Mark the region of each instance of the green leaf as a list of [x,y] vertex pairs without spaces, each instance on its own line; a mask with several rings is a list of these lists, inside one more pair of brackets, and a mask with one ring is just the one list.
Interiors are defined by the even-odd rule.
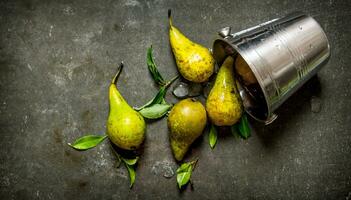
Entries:
[[191,176],[192,172],[195,167],[196,164],[198,160],[197,160],[190,162],[181,164],[181,165],[177,170],[177,181],[179,189],[180,189],[190,181]]
[[125,164],[130,165],[131,166],[136,164],[139,158],[140,157],[137,157],[133,159],[128,159],[121,157],[121,158]]
[[231,131],[231,134],[236,138],[238,138],[239,133],[238,130],[238,124],[235,124],[230,127]]
[[154,98],[149,101],[144,105],[140,107],[134,107],[134,110],[138,111],[144,108],[151,106],[155,104],[166,104],[166,102],[164,98],[168,87],[177,79],[180,77],[178,75],[174,77],[164,85],[161,87],[160,88],[158,92]]
[[168,104],[155,104],[151,106],[142,109],[138,112],[144,117],[150,119],[157,119],[163,117],[172,106]]
[[134,107],[134,110],[138,111],[150,105],[153,101],[155,97],[142,106],[138,107]]
[[181,189],[183,185],[186,185],[189,181],[191,176],[192,170],[192,168],[190,164],[188,163],[183,163],[177,171],[177,181],[179,189]]
[[121,159],[124,163],[128,171],[128,172],[130,179],[130,188],[132,187],[135,181],[136,174],[135,169],[135,165],[137,162],[139,158],[140,157],[133,158],[135,159],[130,159],[124,158],[120,156]]
[[123,162],[126,167],[127,168],[130,180],[130,187],[131,189],[135,181],[136,174],[135,169],[135,165],[137,162],[139,158],[140,157],[133,158],[135,159],[130,159],[124,158],[114,149],[112,145],[111,146],[111,147],[118,160],[117,163],[117,167],[120,167],[121,162]]
[[211,126],[209,134],[209,143],[211,148],[213,149],[215,146],[217,142],[217,131],[215,125],[211,124]]
[[104,140],[107,136],[108,135],[86,135],[88,136],[84,136],[76,140],[73,144],[69,143],[67,144],[69,145],[75,149],[78,150],[86,150],[92,148],[96,146]]
[[131,189],[134,184],[136,175],[136,174],[135,170],[134,165],[130,165],[126,164],[125,165],[128,171],[130,179],[130,187]]
[[158,104],[162,103],[162,102],[164,99],[166,92],[166,88],[167,87],[163,86],[159,89],[159,92],[158,92],[149,106],[156,104]]
[[150,48],[147,49],[147,65],[150,72],[155,82],[159,85],[161,85],[161,86],[166,84],[163,78],[159,72],[154,61],[152,52],[153,50],[151,45]]
[[134,109],[138,111],[142,110],[144,108],[151,106],[155,104],[159,104],[165,101],[164,98],[164,97],[166,93],[166,87],[164,86],[162,86],[159,90],[155,97],[148,102],[144,105],[140,107],[135,107]]
[[169,104],[165,101],[164,97],[161,102],[161,104]]
[[248,139],[251,135],[251,129],[250,129],[248,120],[246,114],[243,114],[239,122],[238,126],[237,126],[241,137],[245,139]]

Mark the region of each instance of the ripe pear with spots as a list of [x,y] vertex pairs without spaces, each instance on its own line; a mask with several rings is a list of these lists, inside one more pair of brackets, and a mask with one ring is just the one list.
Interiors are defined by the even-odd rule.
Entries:
[[110,109],[108,118],[107,123],[107,134],[110,140],[117,146],[122,149],[129,150],[134,150],[140,147],[143,142],[145,137],[146,125],[143,117],[129,105],[123,97],[118,90],[116,85],[117,79],[123,67],[123,64],[121,64],[117,73],[113,79],[110,85],[109,90],[109,95]]
[[220,68],[216,78],[215,83],[213,87],[210,92],[206,101],[206,107],[207,113],[212,123],[217,126],[230,126],[236,123],[240,118],[242,113],[242,109],[240,97],[237,91],[236,82],[234,78],[233,69],[234,60],[232,56],[228,56],[225,60]]
[[193,42],[180,32],[177,28],[173,26],[170,9],[168,14],[170,27],[169,30],[169,37],[171,46],[176,62],[179,71],[182,76],[186,79],[193,82],[199,83],[207,81],[214,71],[214,59],[210,51],[206,48],[198,44]]
[[168,127],[170,131],[170,140],[171,146],[174,156],[177,161],[181,161],[191,145],[203,132],[206,125],[207,120],[206,111],[204,107],[200,102],[193,99],[188,98],[180,101],[174,105],[169,114],[168,119]]

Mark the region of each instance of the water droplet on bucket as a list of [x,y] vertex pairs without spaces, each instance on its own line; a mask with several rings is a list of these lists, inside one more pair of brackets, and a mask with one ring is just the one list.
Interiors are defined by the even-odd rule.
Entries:
[[309,46],[310,49],[313,49],[314,47],[311,43]]
[[299,26],[299,29],[302,30],[304,28],[301,26]]
[[188,96],[189,92],[189,88],[188,84],[187,84],[183,82],[179,82],[178,85],[176,85],[173,91],[173,93],[176,97],[180,98],[184,98]]

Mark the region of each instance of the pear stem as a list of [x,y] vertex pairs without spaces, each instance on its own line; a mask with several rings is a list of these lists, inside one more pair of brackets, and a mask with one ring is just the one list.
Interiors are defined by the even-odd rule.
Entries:
[[195,168],[198,161],[198,158],[197,158],[193,161],[191,161],[192,168],[194,171],[194,167]]
[[171,28],[173,26],[172,21],[171,13],[171,9],[168,9],[168,14],[169,24]]
[[111,84],[116,84],[117,81],[120,74],[122,70],[124,65],[123,62],[124,61],[122,61],[119,66],[115,75],[111,82]]
[[179,78],[179,75],[178,75],[174,77],[163,86],[166,88],[168,88],[175,80]]

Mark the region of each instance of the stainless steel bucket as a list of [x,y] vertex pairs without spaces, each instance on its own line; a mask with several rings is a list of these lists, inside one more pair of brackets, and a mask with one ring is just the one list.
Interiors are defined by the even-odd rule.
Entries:
[[240,32],[232,34],[229,26],[219,31],[220,38],[215,40],[213,46],[213,52],[215,59],[220,66],[226,56],[230,55],[238,59],[243,59],[246,64],[257,81],[249,84],[242,80],[244,78],[239,76],[240,84],[239,88],[240,92],[246,112],[256,119],[268,123],[272,122],[277,116],[273,113],[281,104],[309,79],[316,74],[321,67],[328,59],[330,55],[330,47],[326,35],[320,25],[311,17],[302,13],[293,13],[283,18],[275,19]]

